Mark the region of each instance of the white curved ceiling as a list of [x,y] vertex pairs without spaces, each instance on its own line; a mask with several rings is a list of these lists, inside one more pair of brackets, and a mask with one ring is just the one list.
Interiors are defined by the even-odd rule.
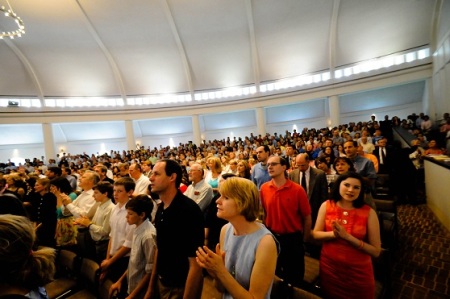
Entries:
[[[0,96],[49,97],[94,96],[123,96],[188,92],[264,82],[328,69],[425,45],[431,44],[434,13],[436,1],[422,0],[334,0],[194,0],[190,1],[182,0],[39,0],[10,0],[13,9],[25,22],[26,34],[20,38],[0,40]],[[0,15],[0,30],[8,30],[9,22]]]

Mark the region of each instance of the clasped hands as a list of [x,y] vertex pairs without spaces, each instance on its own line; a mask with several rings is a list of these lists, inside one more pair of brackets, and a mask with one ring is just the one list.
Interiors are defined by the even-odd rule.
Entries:
[[74,224],[81,225],[85,227],[88,227],[91,222],[91,221],[88,217],[84,216],[82,216],[74,220]]
[[62,204],[65,206],[71,203],[72,203],[72,201],[69,196],[63,193],[61,195]]
[[344,227],[342,226],[338,220],[333,220],[332,223],[332,229],[333,233],[336,238],[340,238],[346,240],[347,240],[348,234]]
[[199,246],[196,252],[197,258],[196,256],[196,261],[201,268],[205,268],[212,277],[216,278],[218,273],[221,271],[227,271],[224,264],[225,252],[221,251],[219,243],[218,245],[217,243],[215,253],[206,246],[200,247]]

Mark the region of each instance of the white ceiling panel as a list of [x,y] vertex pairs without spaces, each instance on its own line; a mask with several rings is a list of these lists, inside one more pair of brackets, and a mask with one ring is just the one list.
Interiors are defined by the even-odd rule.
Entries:
[[[10,2],[15,12],[25,21],[26,34],[20,38],[0,42],[0,96],[18,95],[30,97],[109,96],[123,96],[191,92],[266,82],[323,70],[421,46],[431,42],[431,26],[435,1],[385,0],[341,0],[333,12],[333,0],[257,0],[204,0],[188,1],[182,0],[134,1],[88,0],[16,0]],[[444,1],[442,15],[448,14],[448,1]],[[337,28],[332,26],[332,16],[337,16]],[[0,29],[6,26],[4,16],[0,20]],[[331,39],[336,31],[336,43]],[[450,22],[443,16],[441,22]]]
[[199,90],[229,87],[244,84],[254,83],[251,52],[247,20],[244,1],[236,0],[228,1],[178,1],[173,7],[173,15],[191,67],[194,89]]
[[[0,42],[0,96],[55,97],[117,96],[125,99],[129,96],[187,92],[216,89],[248,84],[256,84],[324,70],[421,46],[430,43],[436,1],[429,0],[342,0],[338,1],[322,0],[229,0],[225,1],[215,0],[138,0],[128,1],[106,0],[15,0],[10,2],[14,10],[25,22],[26,33],[23,37]],[[65,123],[55,134],[56,141],[77,140],[85,127],[74,131]],[[178,120],[175,128],[157,130],[157,134],[186,132],[192,128],[191,121],[184,118]],[[149,122],[134,122],[137,136],[151,136],[155,134],[153,121]],[[119,129],[111,131],[99,127],[99,133],[91,132],[96,137],[120,138],[126,135],[122,124]],[[444,0],[441,10],[441,27],[448,28],[450,5]],[[201,129],[217,128],[214,122],[200,116]],[[282,115],[287,119],[301,119],[302,115]],[[393,87],[389,93],[409,92],[400,87],[397,92]],[[3,16],[0,20],[0,29],[6,27]],[[337,17],[336,28],[332,26],[333,15]],[[435,32],[440,37],[447,32]],[[336,32],[336,43],[331,39]],[[4,0],[0,0],[0,4],[6,5]]]
[[124,122],[86,122],[84,123],[63,123],[59,124],[60,129],[65,137],[67,142],[77,141],[84,140],[98,140],[100,143],[102,140],[124,138],[126,137],[125,127]]
[[261,72],[261,81],[265,81],[293,76],[322,70],[329,68],[328,49],[328,44],[330,21],[333,4],[332,1],[319,0],[315,1],[297,0],[283,1],[283,6],[277,1],[266,0],[254,2],[254,12],[256,39]]
[[349,0],[340,1],[341,5],[339,9],[337,28],[336,65],[339,66],[353,63],[382,56],[427,44],[431,41],[431,29],[434,5],[434,1],[387,0],[373,1]]
[[147,1],[143,0],[133,1],[132,5],[126,1],[113,1],[104,0],[100,1],[79,1],[107,49],[111,54],[120,71],[121,77],[124,83],[126,93],[130,95],[168,93],[183,91],[188,91],[188,85],[178,50],[167,19],[159,1]]
[[33,83],[24,66],[19,59],[9,47],[8,47],[6,43],[0,41],[0,94],[8,96],[36,95],[36,88]]
[[[85,25],[83,14],[75,1],[41,1],[37,2],[21,1],[16,1],[12,4],[14,9],[23,19],[26,27],[26,34],[21,38],[16,38],[13,42],[24,56],[35,74],[45,96],[94,96],[111,94],[115,95],[119,93],[113,74],[105,56]],[[33,75],[28,72],[28,76]]]

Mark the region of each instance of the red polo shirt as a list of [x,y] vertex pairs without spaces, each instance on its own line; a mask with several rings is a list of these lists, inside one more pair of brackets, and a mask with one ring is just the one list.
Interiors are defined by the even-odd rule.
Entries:
[[280,234],[285,234],[299,232],[303,232],[303,219],[311,214],[311,209],[306,192],[301,186],[288,179],[286,183],[279,188],[276,187],[272,180],[262,185],[260,190],[261,200],[266,216],[265,223],[268,228],[275,233]]

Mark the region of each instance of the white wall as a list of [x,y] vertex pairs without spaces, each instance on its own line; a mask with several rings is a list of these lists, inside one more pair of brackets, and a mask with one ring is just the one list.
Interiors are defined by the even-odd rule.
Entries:
[[432,79],[433,91],[432,90],[435,115],[434,120],[441,119],[444,112],[450,112],[450,1],[444,1],[439,20],[440,20],[440,24],[438,24],[437,35],[437,41],[435,47],[436,50],[433,56],[433,75]]
[[31,160],[35,157],[41,159],[41,157],[45,155],[44,147],[43,144],[30,144],[26,145],[23,144],[19,145],[4,145],[0,146],[0,163],[4,163],[8,162],[8,159],[16,163],[23,163],[25,159],[31,159]]
[[369,121],[372,114],[375,114],[377,120],[384,120],[384,116],[387,115],[391,118],[394,116],[398,116],[401,120],[405,118],[413,113],[418,113],[423,111],[422,102],[415,102],[417,103],[412,103],[400,106],[386,107],[378,109],[367,110],[341,114],[341,124],[345,124],[351,122],[365,121]]
[[206,141],[213,140],[220,140],[225,139],[229,136],[232,141],[234,137],[238,138],[239,137],[243,138],[246,136],[250,136],[250,133],[254,133],[256,136],[258,131],[256,126],[251,126],[253,127],[236,128],[220,130],[205,132],[202,135]]
[[164,147],[168,145],[173,146],[178,146],[179,143],[186,143],[189,141],[193,141],[193,137],[192,133],[187,133],[185,134],[173,134],[161,135],[147,136],[137,139],[136,142],[140,141],[140,144],[144,146],[148,149],[149,145],[152,150],[155,146],[156,148],[160,148],[160,145]]
[[127,148],[126,140],[122,139],[123,140],[113,139],[111,140],[105,139],[101,140],[95,140],[81,141],[65,143],[56,143],[58,153],[64,153],[62,152],[73,154],[79,154],[84,152],[89,155],[99,153],[100,155],[105,153],[109,154],[111,150],[116,151],[121,151]]

